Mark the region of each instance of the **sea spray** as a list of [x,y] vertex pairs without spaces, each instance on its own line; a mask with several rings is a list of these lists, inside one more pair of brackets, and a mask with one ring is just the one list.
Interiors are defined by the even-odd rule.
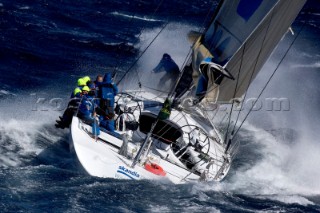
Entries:
[[275,200],[287,203],[298,203],[302,205],[314,204],[308,197],[316,196],[320,194],[320,187],[318,179],[319,175],[320,167],[318,163],[320,159],[320,145],[311,142],[301,141],[302,139],[292,142],[281,141],[277,137],[262,129],[257,128],[247,124],[241,132],[237,139],[242,143],[238,154],[234,160],[232,170],[223,182],[219,183],[212,183],[207,185],[201,184],[197,184],[193,186],[193,192],[202,191],[206,191],[227,192],[251,197],[253,196],[259,199]]

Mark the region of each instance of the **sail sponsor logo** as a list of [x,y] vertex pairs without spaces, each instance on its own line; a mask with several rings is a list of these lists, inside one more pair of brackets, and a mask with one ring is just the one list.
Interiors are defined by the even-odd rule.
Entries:
[[135,171],[133,171],[123,166],[119,166],[117,172],[118,173],[120,173],[132,179],[140,178],[140,175]]

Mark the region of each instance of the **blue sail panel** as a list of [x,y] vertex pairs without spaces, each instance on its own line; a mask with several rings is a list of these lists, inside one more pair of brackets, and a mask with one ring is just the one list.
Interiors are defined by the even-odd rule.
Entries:
[[222,5],[219,11],[213,20],[205,34],[203,40],[203,44],[209,51],[214,58],[214,62],[223,65],[227,63],[235,52],[240,48],[243,43],[249,36],[259,24],[269,11],[274,7],[278,0],[225,0]]
[[247,21],[250,19],[260,6],[263,1],[264,0],[240,0],[239,4],[237,8],[237,12],[239,15],[240,16]]

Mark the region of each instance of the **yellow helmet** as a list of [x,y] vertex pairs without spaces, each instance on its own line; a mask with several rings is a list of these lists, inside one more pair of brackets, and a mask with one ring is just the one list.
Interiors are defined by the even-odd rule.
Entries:
[[91,89],[87,86],[84,86],[82,89],[82,91],[86,91],[89,92],[90,90]]
[[86,76],[82,78],[84,80],[85,84],[89,81],[91,80],[89,76]]
[[74,94],[74,95],[78,95],[77,94],[82,92],[80,88],[78,86],[76,89],[75,87]]
[[82,78],[79,78],[77,82],[78,86],[85,86],[86,85],[86,81]]

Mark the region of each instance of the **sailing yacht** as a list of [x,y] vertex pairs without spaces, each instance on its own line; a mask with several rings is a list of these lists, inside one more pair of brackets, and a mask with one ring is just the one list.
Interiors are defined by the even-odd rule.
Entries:
[[224,129],[212,122],[208,115],[208,107],[214,112],[222,103],[232,105],[241,103],[249,86],[281,39],[286,33],[307,0],[221,0],[209,25],[202,33],[189,33],[189,40],[193,41],[192,52],[174,84],[171,91],[159,94],[162,88],[152,88],[144,86],[144,82],[139,82],[139,90],[125,90],[116,96],[116,104],[115,132],[103,131],[96,138],[92,134],[92,128],[76,116],[73,117],[70,129],[70,147],[85,171],[90,175],[105,178],[167,180],[177,184],[189,182],[208,181],[222,181],[228,173],[237,148],[232,139],[234,135],[228,131],[229,125]]

